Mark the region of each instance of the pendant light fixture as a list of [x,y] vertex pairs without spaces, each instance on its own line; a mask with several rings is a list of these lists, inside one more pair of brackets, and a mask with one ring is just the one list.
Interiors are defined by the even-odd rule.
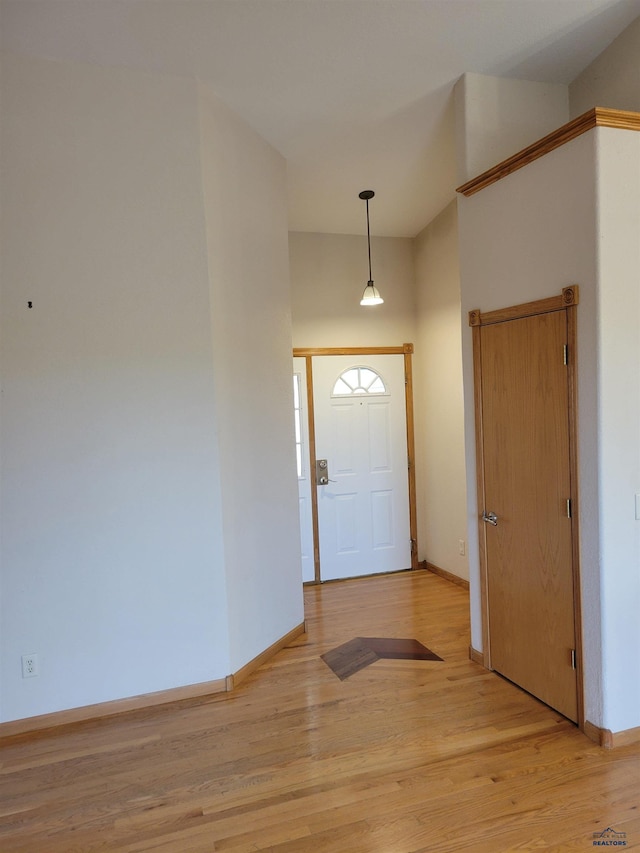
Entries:
[[369,217],[369,200],[374,197],[375,193],[371,190],[366,190],[359,193],[359,198],[365,200],[366,204],[367,228],[368,253],[369,271],[369,280],[364,290],[360,303],[361,306],[372,306],[382,304],[384,301],[374,284],[371,271],[371,247]]

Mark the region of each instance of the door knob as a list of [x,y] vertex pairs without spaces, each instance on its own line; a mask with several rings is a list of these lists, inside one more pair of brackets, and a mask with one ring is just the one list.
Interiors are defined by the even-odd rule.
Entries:
[[497,526],[498,519],[497,515],[493,512],[486,513],[486,510],[482,515],[482,519],[485,523],[489,523],[493,526]]

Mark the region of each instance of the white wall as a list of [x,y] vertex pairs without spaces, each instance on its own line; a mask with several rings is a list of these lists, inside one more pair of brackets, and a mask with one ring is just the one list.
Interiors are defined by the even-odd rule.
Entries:
[[455,85],[457,182],[462,184],[524,148],[568,121],[569,115],[568,90],[565,85],[502,78],[466,72]]
[[569,85],[570,111],[572,117],[577,116],[596,106],[633,111],[640,111],[640,17],[631,24]]
[[468,580],[468,557],[459,554],[459,539],[467,540],[466,495],[460,313],[460,282],[456,201],[452,203],[414,240],[418,330],[415,356],[417,486],[420,558]]
[[221,480],[222,485],[225,562],[229,617],[231,669],[235,671],[304,620],[303,607],[291,369],[291,319],[288,257],[285,160],[210,93],[201,86],[203,175],[206,212]]
[[391,346],[414,341],[416,332],[413,252],[411,238],[371,237],[372,269],[374,280],[385,301],[383,305],[362,308],[359,303],[368,279],[367,236],[321,234],[292,231],[289,236],[293,330],[294,347]]
[[[628,650],[638,648],[640,637],[631,613],[637,613],[639,587],[637,522],[633,519],[634,494],[640,487],[638,460],[638,381],[625,382],[629,364],[637,364],[640,356],[637,285],[639,208],[638,134],[600,129],[579,138],[473,196],[459,201],[463,324],[468,311],[476,307],[484,311],[554,295],[570,284],[580,284],[578,316],[579,356],[579,424],[581,567],[585,671],[586,719],[614,732],[640,725],[638,663]],[[470,538],[477,529],[471,332],[463,327],[468,494]],[[473,646],[481,643],[477,543],[470,555]]]
[[[459,197],[459,211],[464,391],[472,629],[472,646],[482,649],[477,531],[478,509],[476,490],[472,341],[467,312],[477,308],[486,311],[559,294],[563,287],[579,282],[581,290],[579,313],[580,345],[580,456],[583,466],[581,473],[581,523],[583,537],[591,537],[583,557],[582,574],[589,587],[584,606],[593,607],[585,620],[590,631],[598,633],[600,605],[597,553],[597,503],[591,496],[596,488],[596,449],[597,445],[595,388],[596,236],[595,191],[593,179],[593,142],[590,136],[583,136],[469,198]],[[588,647],[587,657],[596,662],[600,659],[598,636]],[[598,684],[600,674],[594,673],[588,680]]]
[[635,494],[640,492],[640,380],[637,373],[640,360],[640,239],[640,134],[601,127],[597,132],[597,190],[599,206],[599,281],[598,304],[599,384],[598,425],[599,429],[600,531],[601,585],[603,606],[603,687],[605,728],[616,731],[640,726],[640,620],[640,521],[635,520]]
[[[223,677],[302,621],[292,429],[284,170],[280,158],[218,105],[200,99],[194,82],[125,71],[4,56],[2,70],[2,367],[0,719],[4,721]],[[20,655],[38,653],[40,677],[21,679]],[[224,258],[213,257],[224,242]],[[203,192],[203,161],[208,183]]]
[[[599,261],[600,267],[598,337],[600,349],[600,380],[599,417],[601,498],[598,513],[601,538],[598,544],[602,575],[602,717],[604,727],[616,732],[637,726],[640,703],[640,662],[628,650],[640,647],[637,617],[640,595],[637,578],[640,565],[639,522],[634,521],[634,493],[640,491],[638,424],[640,420],[637,381],[628,381],[630,366],[639,364],[638,274],[640,245],[639,241],[638,200],[640,193],[638,134],[622,133],[604,128],[597,131],[597,188],[599,204]],[[640,17],[615,39],[569,86],[571,116],[576,116],[595,106],[640,111]]]
[[[221,521],[217,466],[208,283],[201,188],[197,102],[194,89],[185,82],[111,70],[5,57],[2,84],[3,309],[2,314],[2,720],[7,720],[212,679],[229,671],[225,588],[220,549]],[[40,677],[21,679],[20,655],[35,652],[40,656]]]

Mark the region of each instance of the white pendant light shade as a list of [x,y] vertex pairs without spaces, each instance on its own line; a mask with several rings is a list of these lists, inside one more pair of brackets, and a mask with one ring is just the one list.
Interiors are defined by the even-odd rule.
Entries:
[[374,285],[373,281],[369,281],[364,291],[360,304],[362,306],[373,306],[385,303],[378,290]]
[[372,279],[371,266],[371,247],[369,217],[369,200],[376,194],[371,190],[366,190],[359,193],[359,198],[366,201],[367,229],[368,255],[369,269],[369,280],[364,290],[360,303],[361,306],[373,306],[383,304],[384,301],[374,283]]

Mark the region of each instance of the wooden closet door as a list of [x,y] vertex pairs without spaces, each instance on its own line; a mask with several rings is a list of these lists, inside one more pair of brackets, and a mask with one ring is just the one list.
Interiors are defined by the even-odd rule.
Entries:
[[570,517],[569,408],[568,374],[564,356],[567,339],[566,311],[555,312],[487,325],[481,329],[483,459],[484,467],[487,585],[491,667],[572,720],[577,721],[577,680],[574,665],[575,635],[571,521]]

